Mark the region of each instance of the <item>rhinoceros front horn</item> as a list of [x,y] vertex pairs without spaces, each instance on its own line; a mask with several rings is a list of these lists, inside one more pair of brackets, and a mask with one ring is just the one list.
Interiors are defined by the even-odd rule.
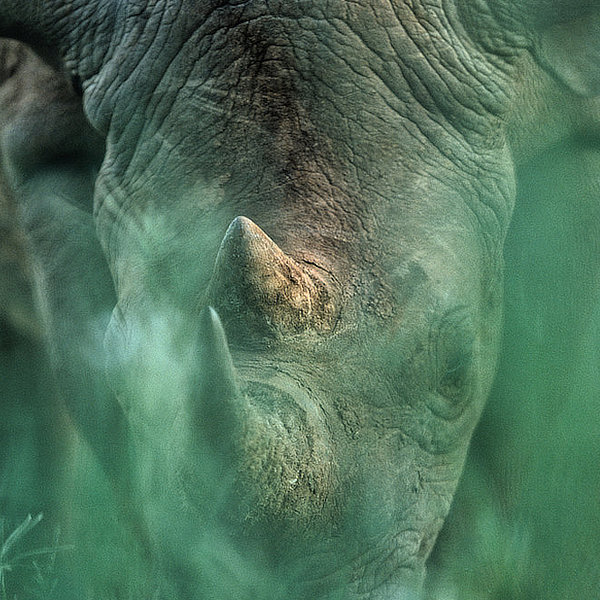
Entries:
[[219,249],[208,293],[208,302],[214,306],[227,324],[234,323],[227,331],[234,336],[241,331],[245,335],[250,331],[255,335],[277,337],[312,330],[324,332],[330,331],[333,327],[337,313],[336,305],[330,284],[325,280],[315,267],[301,264],[288,256],[250,219],[240,216],[233,220],[226,233]]

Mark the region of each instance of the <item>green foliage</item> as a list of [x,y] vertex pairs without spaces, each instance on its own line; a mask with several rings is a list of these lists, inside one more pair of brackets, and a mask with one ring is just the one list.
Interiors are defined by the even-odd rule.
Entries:
[[[598,515],[600,440],[600,214],[595,173],[600,173],[600,161],[592,148],[574,143],[536,158],[519,173],[519,199],[506,249],[506,308],[503,350],[495,386],[477,432],[452,511],[430,560],[427,600],[596,600],[600,595],[600,519]],[[53,412],[54,398],[38,341],[4,329],[0,354],[0,516],[0,600],[189,600],[177,596],[161,572],[146,564],[130,533],[122,527],[115,498],[89,452],[76,442],[74,452],[50,434],[65,424]],[[261,577],[260,560],[235,554],[217,534],[208,536],[194,548],[202,556],[217,599],[239,597],[251,589],[257,598],[268,597],[276,584]],[[159,514],[165,531],[179,532],[171,514]],[[59,485],[63,472],[55,465],[65,465],[76,485]],[[58,525],[68,528],[67,545],[58,542]],[[222,564],[233,565],[235,573],[223,578]],[[158,419],[164,418],[164,406],[157,406]],[[161,384],[171,386],[173,382],[166,376]],[[208,471],[205,476],[217,478],[219,473]]]
[[[57,586],[58,578],[55,570],[57,553],[67,550],[71,550],[72,546],[62,546],[58,544],[59,532],[57,531],[54,544],[50,547],[32,547],[29,541],[31,531],[42,521],[42,513],[33,517],[29,515],[9,533],[6,531],[6,524],[4,519],[0,519],[0,600],[19,600],[24,597],[33,600],[47,600],[52,597]],[[14,587],[24,589],[26,596],[11,592]],[[18,582],[17,586],[12,586],[12,578]]]
[[600,154],[586,143],[575,142],[554,149],[534,159],[519,172],[519,197],[506,247],[505,318],[503,349],[495,385],[472,445],[471,451],[453,507],[431,562],[432,580],[429,594],[436,600],[456,598],[462,600],[594,600],[600,596],[600,519],[598,515],[600,492],[600,298],[600,205],[597,197]]

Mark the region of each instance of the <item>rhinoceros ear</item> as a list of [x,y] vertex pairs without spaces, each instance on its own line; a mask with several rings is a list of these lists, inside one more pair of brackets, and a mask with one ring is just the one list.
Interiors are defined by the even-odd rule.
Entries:
[[93,54],[101,44],[97,31],[102,31],[103,35],[108,41],[116,9],[113,0],[0,0],[0,36],[13,38],[28,44],[39,54],[53,64],[78,62],[86,53]]
[[[576,93],[585,96],[600,95],[600,2],[584,0],[577,2],[570,0],[555,0],[548,3],[547,9],[544,3],[543,10],[537,10],[533,18],[535,23],[535,37],[533,52],[542,67],[546,69]],[[539,3],[531,3],[538,7]]]

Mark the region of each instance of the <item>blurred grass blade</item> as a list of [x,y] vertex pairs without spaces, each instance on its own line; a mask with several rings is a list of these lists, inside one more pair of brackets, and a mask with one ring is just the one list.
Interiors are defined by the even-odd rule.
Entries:
[[24,521],[11,533],[3,544],[0,550],[0,563],[2,563],[4,558],[9,554],[13,546],[36,526],[43,518],[43,514],[41,513],[33,517],[29,514]]

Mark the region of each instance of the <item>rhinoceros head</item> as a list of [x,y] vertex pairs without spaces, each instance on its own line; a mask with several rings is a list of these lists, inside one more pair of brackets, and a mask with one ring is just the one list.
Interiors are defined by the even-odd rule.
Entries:
[[[560,64],[562,20],[552,17],[556,2],[520,3],[515,17],[503,2],[315,1],[86,0],[4,0],[0,8],[0,31],[32,43],[49,62],[69,75],[85,119],[106,144],[91,197],[72,189],[64,162],[22,161],[28,147],[23,121],[4,138],[3,152],[27,210],[59,373],[75,419],[137,514],[150,552],[167,567],[185,598],[397,598],[419,586],[427,556],[450,505],[470,437],[493,377],[501,312],[502,248],[516,190],[507,130],[511,101],[520,82],[519,62],[527,51],[566,81],[574,72],[583,91],[589,81],[585,51]],[[54,179],[45,176],[59,171],[64,193],[41,203]],[[90,347],[104,356],[104,374],[97,374],[86,359]],[[66,105],[56,92],[45,99],[50,107]],[[572,15],[586,22],[589,6]],[[120,432],[112,446],[109,423]]]

